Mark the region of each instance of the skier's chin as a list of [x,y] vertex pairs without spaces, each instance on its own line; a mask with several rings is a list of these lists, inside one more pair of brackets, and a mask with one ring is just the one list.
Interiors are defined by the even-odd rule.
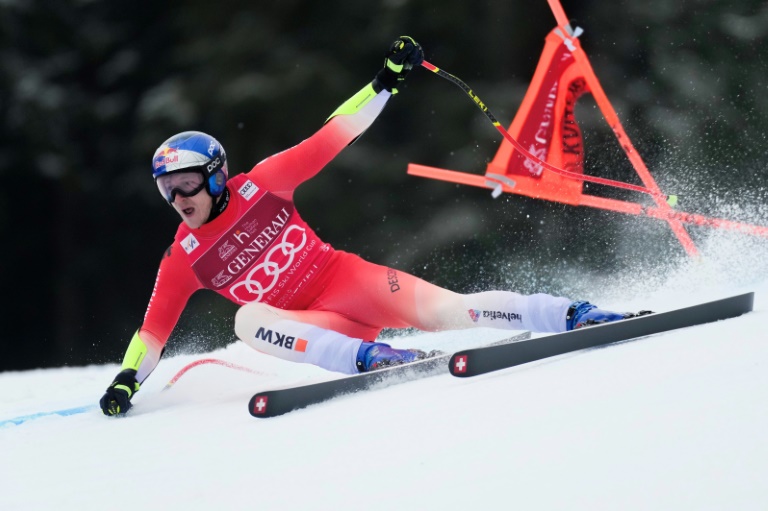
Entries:
[[175,210],[180,216],[182,220],[189,228],[194,229],[200,228],[207,220],[210,214],[210,198],[202,194],[198,194],[193,197],[176,197],[176,201],[173,204]]
[[200,227],[204,224],[204,218],[202,218],[202,215],[199,210],[195,210],[190,214],[182,214],[183,221],[185,222],[187,226],[193,229],[196,229]]
[[176,208],[183,221],[187,226],[193,229],[197,229],[205,223],[205,218],[202,210],[196,206],[187,204],[185,207]]

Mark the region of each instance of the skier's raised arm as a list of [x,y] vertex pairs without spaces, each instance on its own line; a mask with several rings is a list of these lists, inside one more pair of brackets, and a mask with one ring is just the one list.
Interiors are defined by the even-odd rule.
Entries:
[[400,86],[412,68],[419,65],[424,59],[424,54],[420,45],[410,37],[403,36],[394,42],[386,54],[383,68],[379,71],[371,82],[337,108],[326,121],[322,128],[310,137],[297,145],[262,161],[249,172],[249,176],[283,198],[291,201],[295,187],[314,176],[338,154],[358,138],[371,126],[393,94],[397,93]]

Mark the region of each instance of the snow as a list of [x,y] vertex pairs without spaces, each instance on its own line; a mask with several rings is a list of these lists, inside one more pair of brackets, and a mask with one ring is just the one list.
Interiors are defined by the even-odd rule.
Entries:
[[[210,354],[165,358],[134,400],[135,406],[127,418],[105,418],[97,408],[66,417],[50,415],[0,427],[0,510],[207,510],[211,509],[314,510],[377,509],[676,510],[768,509],[764,481],[768,472],[768,344],[764,333],[768,311],[768,275],[764,244],[738,238],[712,240],[704,259],[676,266],[656,277],[647,276],[598,289],[589,299],[617,308],[666,310],[755,290],[755,312],[733,319],[571,354],[473,378],[436,377],[342,398],[272,419],[253,419],[245,409],[254,391],[334,376],[314,367],[288,363],[257,353],[240,342]],[[0,420],[94,404],[119,367],[111,365],[0,373]],[[391,339],[397,346],[458,348],[503,338],[505,331],[479,331],[413,335]],[[191,368],[168,392],[161,389],[183,366],[209,356],[256,369],[255,375],[214,364]]]

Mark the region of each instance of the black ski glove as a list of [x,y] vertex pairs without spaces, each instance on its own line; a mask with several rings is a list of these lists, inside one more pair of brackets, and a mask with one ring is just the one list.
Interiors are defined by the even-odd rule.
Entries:
[[139,390],[140,386],[135,377],[137,373],[131,369],[125,369],[116,376],[114,381],[107,389],[100,401],[100,406],[104,414],[110,416],[125,414],[132,406],[130,400],[135,393]]
[[383,69],[379,71],[373,81],[374,90],[378,93],[382,90],[387,90],[394,94],[398,92],[397,88],[405,79],[407,75],[413,67],[421,64],[424,59],[424,52],[421,46],[412,38],[408,36],[402,36],[393,43],[391,47],[385,55],[385,64]]

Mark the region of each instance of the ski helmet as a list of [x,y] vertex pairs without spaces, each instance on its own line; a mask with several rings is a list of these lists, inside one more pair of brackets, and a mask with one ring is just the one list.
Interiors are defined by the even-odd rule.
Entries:
[[[220,196],[224,192],[228,174],[225,150],[217,140],[209,135],[196,131],[187,131],[175,135],[164,142],[156,151],[153,158],[153,177],[163,197],[171,204],[177,194],[187,197],[198,194],[204,187],[213,198]],[[192,173],[201,175],[202,179],[191,176],[189,180],[181,181],[173,178],[182,173]]]

